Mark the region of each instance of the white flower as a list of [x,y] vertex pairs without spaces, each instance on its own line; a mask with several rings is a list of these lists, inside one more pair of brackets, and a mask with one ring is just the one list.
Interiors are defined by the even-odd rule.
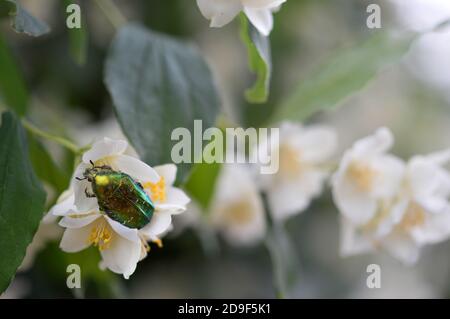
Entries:
[[[277,221],[282,221],[306,209],[309,205],[312,199],[321,194],[325,180],[329,175],[330,168],[329,161],[337,146],[337,137],[335,132],[330,128],[319,126],[304,127],[298,124],[284,123],[280,127],[279,140],[269,142],[276,148],[271,150],[272,154],[277,151],[279,155],[279,169],[276,174],[258,175],[258,182],[267,195],[268,202],[272,216]],[[269,141],[261,140],[256,151],[266,150]]]
[[437,243],[450,238],[450,174],[442,166],[450,160],[450,150],[425,156],[415,156],[408,162],[403,187],[394,205],[396,209],[395,224],[391,233],[382,241],[382,245],[393,255],[407,264],[413,264],[418,260],[420,249],[423,245]]
[[216,187],[211,206],[210,221],[215,228],[222,232],[224,236],[231,244],[238,245],[245,245],[252,244],[264,238],[266,230],[265,216],[263,204],[255,184],[249,173],[243,165],[235,164],[223,164],[220,174],[216,183]]
[[332,190],[334,201],[342,215],[341,222],[341,255],[346,256],[371,251],[380,245],[379,241],[390,232],[393,226],[399,219],[401,208],[392,204],[400,189],[405,170],[405,165],[401,160],[387,152],[393,144],[393,135],[387,128],[380,128],[372,135],[357,141],[350,150],[345,153],[337,171],[332,178]]
[[367,224],[380,210],[385,202],[395,196],[400,186],[405,168],[403,161],[392,155],[386,153],[391,147],[393,143],[393,137],[391,132],[385,128],[380,128],[372,135],[356,142],[351,149],[344,154],[338,169],[332,179],[332,189],[334,200],[341,213],[353,224],[359,226]]
[[197,3],[203,16],[211,21],[211,27],[221,27],[232,21],[239,12],[244,11],[244,12],[252,24],[265,36],[269,35],[273,27],[273,21],[272,12],[287,0],[197,0]]
[[[63,216],[59,224],[66,228],[60,246],[65,252],[76,252],[84,249],[92,245],[98,246],[102,256],[101,266],[128,278],[134,272],[137,262],[145,257],[149,248],[147,239],[161,245],[160,237],[171,228],[171,215],[178,214],[184,211],[189,199],[181,190],[172,186],[176,176],[176,166],[171,164],[152,168],[136,158],[125,154],[128,144],[124,141],[105,138],[94,144],[91,149],[83,155],[81,164],[76,168],[69,190],[62,194],[58,203],[51,210],[52,215]],[[140,229],[129,228],[110,218],[103,212],[101,212],[96,197],[88,198],[85,192],[92,193],[91,183],[86,180],[77,180],[76,177],[82,177],[85,170],[92,166],[91,162],[96,166],[108,165],[113,169],[127,174],[142,185],[154,204],[155,210],[149,224]]]
[[[333,178],[333,193],[336,204],[343,215],[341,233],[341,255],[348,255],[383,249],[406,264],[413,264],[418,260],[420,249],[423,245],[440,242],[450,237],[450,173],[441,167],[450,160],[450,150],[425,156],[414,156],[406,166],[398,159],[390,155],[384,154],[392,144],[392,135],[385,129],[380,129],[372,136],[359,141],[345,156],[338,171]],[[359,160],[355,163],[355,150],[359,144],[359,149],[367,149],[359,154]],[[376,151],[376,156],[367,154],[367,150]]]

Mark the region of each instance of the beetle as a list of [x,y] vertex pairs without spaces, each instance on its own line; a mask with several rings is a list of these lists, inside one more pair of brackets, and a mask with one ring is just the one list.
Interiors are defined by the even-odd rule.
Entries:
[[142,185],[127,174],[122,172],[113,170],[109,165],[97,166],[91,161],[92,167],[86,169],[83,174],[83,178],[76,177],[77,181],[86,180],[90,182],[92,187],[92,193],[85,189],[86,196],[90,198],[96,198],[100,209],[103,212],[109,217],[127,227],[139,229],[148,224],[152,218],[155,208],[153,203],[149,196],[145,191]]

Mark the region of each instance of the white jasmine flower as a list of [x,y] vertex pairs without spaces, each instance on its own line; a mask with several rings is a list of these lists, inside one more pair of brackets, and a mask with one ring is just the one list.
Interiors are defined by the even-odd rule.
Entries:
[[211,27],[222,27],[230,22],[242,11],[244,12],[250,21],[263,35],[268,36],[273,28],[273,21],[272,12],[276,10],[276,9],[287,0],[197,0],[197,3],[201,12],[205,18],[211,20]]
[[391,147],[393,143],[393,137],[391,132],[385,128],[380,128],[372,135],[356,142],[351,149],[344,154],[337,171],[332,178],[332,189],[334,201],[342,214],[346,218],[353,224],[357,226],[362,226],[368,223],[382,210],[384,203],[394,197],[398,191],[403,178],[405,167],[404,163],[398,158],[392,155],[386,153]]
[[[280,127],[279,140],[269,142],[276,148],[271,150],[272,154],[277,151],[279,155],[279,171],[274,174],[258,175],[258,182],[267,195],[268,202],[272,216],[277,221],[282,221],[305,210],[309,205],[312,199],[320,195],[323,189],[324,182],[329,175],[330,169],[329,161],[337,146],[337,135],[332,129],[316,125],[308,127],[304,127],[298,124],[284,123]],[[268,149],[268,140],[262,140],[257,148],[257,152]]]
[[[152,168],[138,159],[125,154],[128,144],[124,141],[105,138],[94,144],[91,149],[83,155],[82,162],[76,169],[69,190],[62,194],[58,203],[52,208],[51,213],[57,216],[63,216],[60,225],[66,228],[60,246],[66,252],[76,252],[93,245],[98,247],[102,256],[101,266],[128,278],[134,272],[137,262],[145,257],[149,248],[147,240],[155,242],[161,247],[160,237],[171,227],[171,215],[178,214],[184,211],[189,199],[181,190],[172,186],[176,176],[176,166],[171,164]],[[77,180],[76,177],[81,177],[87,168],[92,167],[92,163],[96,166],[107,165],[113,169],[127,174],[142,186],[151,199],[155,207],[150,223],[140,229],[129,228],[114,220],[101,211],[96,198],[89,198],[86,193],[92,193],[91,183],[86,180]]]
[[237,245],[245,245],[252,244],[264,238],[266,230],[266,226],[264,209],[262,201],[259,195],[257,187],[254,182],[249,173],[243,165],[235,164],[224,164],[222,168],[216,184],[216,188],[211,205],[210,220],[211,224],[218,230],[223,233],[224,237],[232,244]]
[[[439,242],[450,237],[450,174],[442,166],[450,160],[450,150],[425,156],[414,156],[405,167],[398,159],[391,157],[388,161],[385,153],[392,143],[392,135],[382,128],[373,136],[362,140],[362,145],[372,146],[365,149],[377,150],[377,165],[363,166],[360,162],[357,175],[347,163],[345,158],[333,180],[333,192],[336,203],[343,215],[341,233],[341,251],[342,255],[348,255],[383,249],[406,264],[413,264],[418,260],[421,246]],[[350,181],[344,182],[343,178],[354,179],[353,188],[343,189]],[[372,189],[372,192],[361,192],[361,189]],[[375,189],[380,185],[384,187],[384,191]],[[359,187],[359,193],[354,190]],[[367,159],[372,158],[366,154]],[[380,173],[384,175],[375,176]]]
[[342,215],[341,222],[341,255],[346,256],[370,251],[379,246],[379,241],[390,232],[393,226],[398,221],[402,207],[393,205],[393,200],[398,195],[405,171],[405,165],[401,160],[387,152],[393,144],[393,135],[387,128],[380,128],[372,135],[358,141],[344,155],[337,171],[332,178],[332,190],[334,201]]
[[442,167],[450,160],[450,150],[425,156],[415,156],[408,163],[406,171],[403,189],[399,195],[396,206],[398,211],[392,232],[382,243],[390,253],[407,264],[412,264],[418,260],[420,249],[423,245],[437,243],[450,238],[450,173]]

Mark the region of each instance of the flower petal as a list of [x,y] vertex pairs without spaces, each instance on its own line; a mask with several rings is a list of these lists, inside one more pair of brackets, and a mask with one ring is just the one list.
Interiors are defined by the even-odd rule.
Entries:
[[60,243],[60,247],[63,251],[68,252],[78,252],[85,249],[91,245],[88,240],[91,230],[90,226],[86,226],[81,228],[67,228],[64,232],[63,236]]
[[366,137],[357,141],[354,145],[352,149],[356,155],[361,155],[367,157],[365,158],[372,156],[380,154],[386,151],[392,147],[394,140],[392,133],[389,129],[383,127],[376,130],[374,134]]
[[154,169],[160,177],[164,177],[165,183],[168,186],[173,185],[175,181],[176,177],[177,169],[176,165],[172,164],[164,164],[166,165],[155,166]]
[[165,232],[169,229],[172,220],[171,215],[170,213],[160,212],[155,212],[149,224],[138,231],[143,234],[147,237],[151,239],[155,239],[161,234]]
[[270,8],[275,8],[287,1],[285,0],[241,0],[242,4],[246,7],[248,7],[258,9],[262,9],[266,8],[272,9]]
[[59,225],[66,228],[73,228],[71,229],[81,228],[86,226],[93,222],[97,219],[102,216],[100,213],[94,213],[94,214],[86,216],[86,217],[75,218],[69,217],[68,216],[64,217],[60,220]]
[[279,181],[272,186],[268,193],[268,198],[273,218],[282,221],[306,209],[309,205],[311,200],[320,194],[322,190],[323,183],[327,175],[325,172],[318,170],[309,170],[304,172],[296,179]]
[[166,191],[166,199],[165,203],[175,204],[176,205],[181,206],[185,206],[190,202],[190,198],[185,194],[185,192],[180,189],[173,187],[169,187]]
[[210,27],[221,27],[231,22],[234,18],[243,8],[240,0],[197,0],[197,4],[203,16],[209,20],[211,20]]
[[273,26],[273,18],[272,13],[270,9],[256,9],[248,7],[244,7],[244,11],[250,21],[261,34],[265,36],[268,36],[272,30]]
[[113,220],[108,217],[105,217],[105,218],[116,233],[125,239],[135,243],[140,243],[140,239],[138,235],[138,230],[136,229],[129,228]]
[[97,142],[93,145],[91,149],[83,154],[82,161],[89,165],[90,161],[94,162],[100,159],[111,156],[121,154],[125,152],[128,146],[127,142],[123,140],[115,140],[105,137],[104,139]]
[[340,177],[334,181],[334,183],[332,191],[334,200],[341,213],[356,225],[362,225],[368,222],[375,215],[377,206],[376,204],[376,200],[366,193],[359,190],[345,177]]
[[373,247],[372,242],[369,237],[363,235],[363,233],[358,231],[357,227],[354,226],[352,222],[344,217],[341,217],[340,224],[341,222],[340,233],[340,256],[344,257],[364,253],[372,251]]
[[74,202],[75,198],[74,194],[72,190],[65,190],[58,199],[57,205],[56,203],[50,210],[49,213],[55,216],[63,216],[71,210],[75,208]]
[[111,243],[110,247],[101,251],[102,259],[102,265],[107,268],[114,272],[119,274],[123,274],[124,278],[127,279],[133,274],[140,259],[141,253],[141,242],[130,241],[119,236],[115,236]]
[[78,181],[74,184],[74,203],[76,207],[76,210],[82,213],[93,211],[99,211],[97,197],[86,197],[86,191],[92,194],[92,188],[91,183],[86,180],[82,180]]
[[118,170],[123,172],[129,175],[133,178],[139,181],[144,182],[150,182],[155,183],[159,181],[159,176],[155,170],[151,167],[145,163],[138,159],[127,155],[119,155],[113,158],[113,163],[114,167]]

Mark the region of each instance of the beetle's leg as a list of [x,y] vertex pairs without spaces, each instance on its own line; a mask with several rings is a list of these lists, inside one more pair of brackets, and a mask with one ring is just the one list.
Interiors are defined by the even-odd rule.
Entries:
[[81,181],[88,179],[86,177],[82,178],[78,177],[75,177],[76,180]]
[[89,161],[93,168],[95,168],[95,165],[93,161],[91,160]]
[[85,193],[86,197],[91,198],[96,197],[95,194],[91,193],[90,194],[87,188],[85,188]]
[[137,182],[137,184],[143,191],[144,189],[143,185],[139,182]]

